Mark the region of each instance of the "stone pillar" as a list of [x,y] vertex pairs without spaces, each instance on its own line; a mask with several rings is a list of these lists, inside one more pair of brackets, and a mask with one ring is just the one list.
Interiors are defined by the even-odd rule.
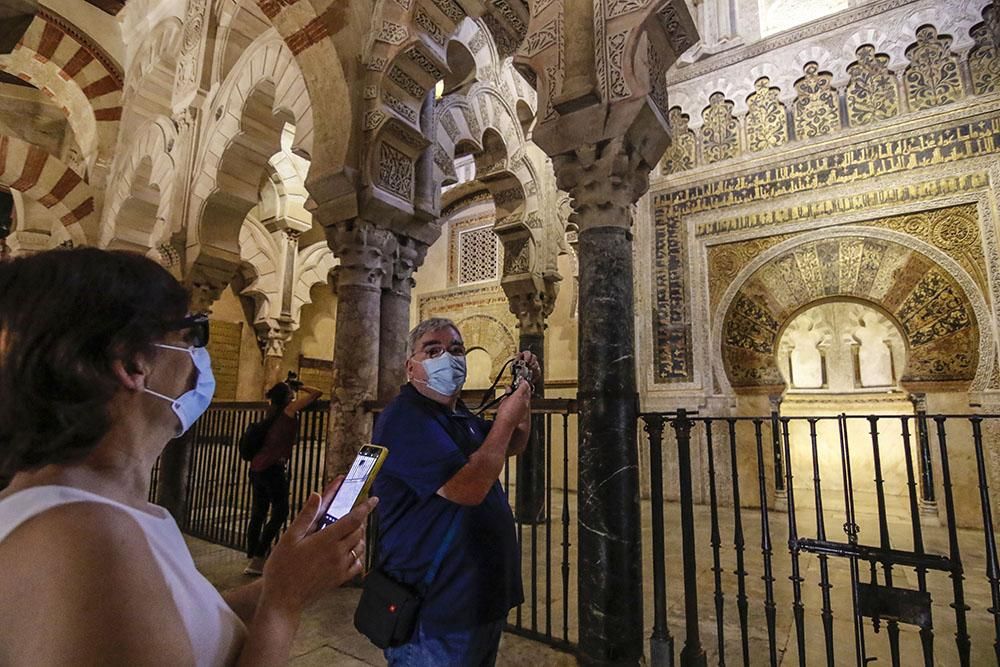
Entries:
[[559,188],[570,193],[579,230],[580,287],[578,392],[579,412],[579,556],[578,573],[580,640],[583,662],[590,664],[638,664],[643,652],[642,552],[637,443],[637,388],[636,384],[631,206],[647,189],[649,167],[625,136],[583,146],[553,158]]
[[[538,359],[542,372],[534,386],[534,398],[544,398],[545,392],[545,321],[554,308],[557,285],[555,280],[543,282],[543,289],[538,289],[536,281],[530,278],[525,280],[504,281],[503,286],[508,297],[511,311],[518,319],[520,332],[519,339],[519,350],[533,352]],[[515,517],[521,522],[529,524],[542,523],[545,519],[545,479],[546,445],[544,416],[536,416],[532,421],[531,435],[527,449],[517,460]]]
[[397,394],[401,385],[405,383],[405,353],[410,320],[411,291],[414,284],[412,275],[422,263],[427,251],[427,245],[413,238],[398,234],[395,238],[395,253],[386,259],[381,300],[380,341],[378,365],[378,401],[382,403],[388,402]]
[[186,527],[186,513],[187,485],[191,461],[194,437],[193,428],[180,437],[169,441],[160,456],[156,497],[155,501],[159,505],[167,509],[182,529]]
[[360,218],[338,222],[326,228],[328,242],[341,263],[337,272],[337,293],[338,297],[333,374],[325,474],[328,480],[347,470],[361,445],[371,441],[372,417],[363,404],[376,398],[378,383],[381,301],[385,257],[392,249],[395,240],[390,232]]

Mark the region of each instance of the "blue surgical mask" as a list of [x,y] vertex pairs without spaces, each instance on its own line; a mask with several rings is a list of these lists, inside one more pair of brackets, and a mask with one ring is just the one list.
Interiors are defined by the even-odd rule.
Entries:
[[467,370],[465,357],[452,355],[446,351],[437,357],[426,359],[421,362],[427,376],[426,386],[439,394],[446,396],[454,396],[462,387],[466,379]]
[[204,347],[193,347],[189,348],[162,344],[155,344],[160,348],[184,352],[190,355],[198,374],[195,387],[175,399],[144,387],[145,392],[157,397],[171,402],[171,407],[179,421],[179,428],[174,437],[180,437],[206,412],[213,398],[216,384],[211,367],[210,355]]

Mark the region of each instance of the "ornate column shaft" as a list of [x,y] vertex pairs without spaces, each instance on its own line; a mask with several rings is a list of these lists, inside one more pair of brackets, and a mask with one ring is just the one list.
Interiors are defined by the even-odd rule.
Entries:
[[384,257],[393,249],[394,239],[390,232],[360,218],[338,222],[326,228],[327,239],[336,256],[340,259],[336,290],[338,298],[326,468],[327,479],[346,471],[360,447],[371,439],[372,417],[362,405],[377,398],[382,284],[384,271]]
[[414,284],[412,276],[425,258],[428,246],[420,241],[404,235],[396,235],[394,239],[395,253],[386,258],[381,301],[380,342],[378,376],[378,401],[387,402],[396,395],[401,385],[405,383],[405,353],[410,321],[411,292]]
[[625,137],[619,137],[581,147],[553,158],[559,188],[570,193],[579,235],[580,292],[578,372],[579,430],[579,597],[580,643],[585,662],[592,664],[637,664],[642,655],[642,561],[637,440],[637,389],[636,385],[631,205],[647,190],[649,166]]

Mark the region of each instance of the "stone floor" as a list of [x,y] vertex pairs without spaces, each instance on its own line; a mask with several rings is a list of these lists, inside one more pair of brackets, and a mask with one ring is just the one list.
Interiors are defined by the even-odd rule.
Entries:
[[[308,610],[305,614],[293,646],[290,664],[299,667],[325,666],[350,667],[366,665],[386,665],[382,653],[354,629],[352,619],[360,592],[359,588],[343,587]],[[222,590],[246,583],[252,579],[241,574],[246,562],[244,555],[231,549],[191,537],[185,537],[198,568],[216,587]],[[504,667],[527,665],[545,665],[562,666],[575,665],[576,661],[572,656],[552,649],[540,643],[528,640],[508,633],[504,635],[497,664]]]
[[[575,546],[570,547],[563,587],[563,544],[576,545],[576,497],[571,492],[564,497],[570,510],[564,515],[559,495],[551,508],[552,524],[521,528],[525,595],[536,600],[534,615],[528,603],[509,622],[559,636],[565,631],[570,643],[578,640]],[[770,511],[765,524],[759,510],[745,509],[739,513],[743,528],[745,585],[748,602],[747,635],[751,665],[769,665],[770,642],[767,629],[762,526],[767,526],[772,547],[773,595],[775,610],[774,646],[778,665],[796,665],[799,661],[793,606],[787,513]],[[384,664],[380,653],[353,629],[351,619],[360,590],[345,587],[307,613],[294,647],[293,664]],[[962,553],[968,631],[972,641],[971,665],[997,665],[993,652],[994,628],[982,530],[959,530],[958,535]],[[741,627],[736,599],[740,579],[736,574],[735,515],[730,507],[719,507],[723,650],[727,664],[742,664]],[[695,506],[699,626],[709,665],[720,663],[709,507]],[[849,561],[841,557],[828,558],[834,656],[830,664],[856,665],[856,656]],[[679,655],[685,636],[684,595],[678,504],[664,503],[665,548],[668,627]],[[806,663],[827,664],[819,559],[813,554],[800,555]],[[931,572],[926,580],[933,603],[935,665],[958,665],[953,583],[944,572]],[[214,584],[223,588],[243,583],[243,554],[189,537],[196,562]],[[572,656],[508,633],[501,646],[500,665],[575,665]],[[891,664],[885,625],[877,633],[868,619],[864,631],[867,654],[879,664]],[[900,626],[901,665],[923,665],[920,639],[914,626]],[[928,553],[947,555],[949,550],[947,531],[935,521],[924,526],[924,542]],[[644,555],[644,637],[650,637],[653,623],[652,571],[648,550]],[[891,518],[888,526],[894,548],[912,549],[909,522]],[[878,522],[874,514],[863,512],[857,517],[862,544],[878,544]],[[797,514],[799,536],[816,536],[815,512],[803,506]],[[843,541],[842,517],[836,509],[825,512],[829,539]],[[913,568],[897,567],[894,572],[894,586],[915,589],[919,586]],[[643,545],[647,551],[652,539],[648,501],[643,501]],[[859,580],[870,582],[871,572],[862,565]],[[533,571],[538,585],[531,586]]]

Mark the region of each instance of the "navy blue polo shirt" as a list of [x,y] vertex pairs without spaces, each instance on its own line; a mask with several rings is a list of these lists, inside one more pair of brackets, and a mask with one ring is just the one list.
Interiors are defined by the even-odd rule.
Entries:
[[389,448],[388,456],[373,485],[373,494],[379,497],[379,554],[383,570],[403,583],[416,585],[423,579],[454,517],[459,522],[452,542],[427,593],[420,614],[420,625],[427,636],[438,636],[505,618],[510,609],[523,602],[519,550],[515,526],[507,496],[497,480],[482,503],[476,506],[461,506],[436,494],[437,490],[459,471],[484,440],[492,424],[473,415],[460,401],[455,412],[421,395],[408,383],[378,418],[372,442]]

